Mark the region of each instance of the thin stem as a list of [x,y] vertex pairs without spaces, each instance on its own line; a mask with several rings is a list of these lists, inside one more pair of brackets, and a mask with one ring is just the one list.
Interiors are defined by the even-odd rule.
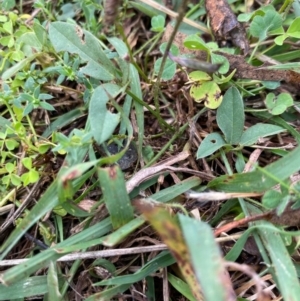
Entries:
[[[181,136],[189,125],[188,121],[187,123],[182,126],[179,130],[179,131],[174,134],[174,135],[170,140],[157,154],[154,158],[147,163],[145,167],[149,167],[159,159],[169,147],[177,138]],[[207,109],[208,108],[204,108],[196,114],[192,119],[195,120],[197,120],[201,114],[202,115]]]
[[156,112],[159,113],[159,99],[158,101],[159,95],[159,91],[160,83],[164,68],[167,58],[169,52],[176,34],[182,21],[184,17],[186,8],[188,3],[188,0],[184,0],[181,5],[179,9],[177,18],[176,19],[176,23],[173,30],[168,42],[166,46],[165,52],[164,52],[161,65],[157,76],[157,79],[153,86],[154,103],[156,108]]

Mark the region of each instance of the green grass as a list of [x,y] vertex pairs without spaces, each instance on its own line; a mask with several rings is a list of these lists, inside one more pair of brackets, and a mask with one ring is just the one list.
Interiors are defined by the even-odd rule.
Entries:
[[[299,174],[299,85],[297,81],[300,29],[300,5],[292,1],[273,1],[267,6],[254,5],[245,8],[244,1],[229,1],[234,14],[247,25],[245,39],[251,46],[244,60],[239,48],[232,45],[232,38],[227,45],[215,42],[202,1],[199,5],[176,3],[174,10],[180,12],[177,21],[172,26],[155,2],[130,1],[118,4],[108,1],[36,1],[32,4],[7,0],[1,2],[0,27],[0,72],[2,89],[0,93],[0,175],[0,300],[27,300],[34,297],[53,301],[64,300],[235,300],[235,291],[253,281],[238,300],[261,300],[264,288],[275,284],[271,293],[273,299],[298,300],[300,295],[299,270],[297,261],[300,188],[298,182]],[[233,68],[234,58],[244,66],[270,64],[265,70],[261,66],[243,77],[238,64]],[[239,225],[216,239],[214,229],[232,222]],[[268,220],[248,222],[246,217],[267,213]],[[128,160],[127,169],[122,171],[122,160]],[[190,57],[191,51],[197,51],[197,57]],[[269,81],[272,73],[277,81]],[[266,274],[270,280],[262,281]]]

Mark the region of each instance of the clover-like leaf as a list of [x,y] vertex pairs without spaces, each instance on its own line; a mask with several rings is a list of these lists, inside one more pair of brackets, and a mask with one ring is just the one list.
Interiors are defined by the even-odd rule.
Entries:
[[274,10],[268,10],[265,14],[264,16],[259,15],[255,16],[250,26],[250,33],[255,37],[259,38],[260,41],[264,40],[267,36],[268,32],[276,29],[282,25],[282,19],[279,13],[278,13]]
[[195,71],[191,72],[188,76],[191,81],[207,81],[211,80],[211,79],[210,75],[205,72],[201,71]]
[[287,33],[290,37],[299,38],[300,38],[300,17],[297,17],[292,23],[289,27],[287,31]]
[[213,64],[219,64],[220,66],[219,70],[217,71],[221,74],[225,74],[228,73],[229,67],[229,62],[227,58],[221,55],[213,53],[211,53],[211,59]]
[[219,87],[215,82],[211,81],[206,81],[208,82],[205,82],[193,85],[190,90],[190,95],[194,98],[196,102],[200,102],[204,101],[204,105],[208,108],[213,109],[215,109],[219,107],[221,103],[223,98],[221,94],[221,91]]
[[151,22],[151,30],[155,32],[162,32],[164,28],[165,24],[165,19],[162,15],[159,15],[152,17]]
[[209,48],[206,45],[206,44],[198,35],[194,34],[189,36],[184,40],[184,46],[189,49],[194,50],[203,50],[209,52]]
[[[171,60],[168,57],[165,63],[161,79],[166,81],[171,79],[174,77],[176,70],[176,63]],[[154,66],[154,73],[157,75],[159,72],[162,61],[162,58],[158,58],[155,63]]]
[[277,96],[276,97],[274,93],[269,93],[266,98],[265,102],[268,109],[272,115],[279,115],[285,112],[285,110],[289,107],[293,105],[293,99],[289,93],[282,93]]

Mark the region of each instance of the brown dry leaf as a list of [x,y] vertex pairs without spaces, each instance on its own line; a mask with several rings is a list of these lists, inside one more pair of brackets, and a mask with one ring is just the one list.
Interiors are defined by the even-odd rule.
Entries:
[[245,31],[242,25],[238,22],[236,17],[232,11],[227,1],[228,0],[207,0],[205,4],[206,8],[210,21],[211,28],[217,40],[231,40],[234,45],[242,49],[245,55],[249,52],[249,46]]

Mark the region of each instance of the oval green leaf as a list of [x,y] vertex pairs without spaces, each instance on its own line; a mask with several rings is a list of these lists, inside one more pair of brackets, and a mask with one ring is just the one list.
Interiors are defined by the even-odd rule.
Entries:
[[197,151],[197,159],[205,158],[206,157],[212,154],[219,149],[225,145],[227,145],[226,144],[222,136],[218,133],[211,133],[203,140],[199,147]]
[[247,129],[243,134],[241,138],[240,144],[244,146],[249,146],[257,142],[260,138],[277,134],[281,132],[285,131],[285,129],[281,127],[276,125],[259,123]]

